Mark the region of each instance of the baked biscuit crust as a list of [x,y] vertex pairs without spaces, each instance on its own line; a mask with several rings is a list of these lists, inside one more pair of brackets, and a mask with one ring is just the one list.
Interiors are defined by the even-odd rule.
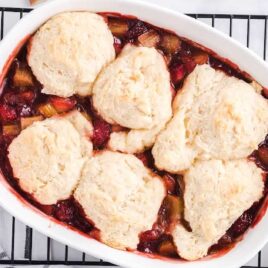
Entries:
[[173,173],[178,173],[189,168],[198,159],[203,160],[216,159],[227,160],[245,158],[258,148],[259,143],[263,141],[268,131],[267,123],[268,119],[268,106],[267,101],[259,94],[255,90],[251,85],[234,77],[230,77],[221,71],[217,71],[208,65],[200,65],[187,77],[182,88],[174,99],[173,108],[174,113],[173,117],[166,127],[158,136],[152,151],[156,165],[159,169],[163,169]]
[[95,227],[99,229],[101,233],[101,240],[105,243],[113,247],[121,249],[136,249],[139,242],[139,234],[144,231],[151,229],[157,218],[158,211],[160,207],[166,191],[162,181],[159,177],[148,170],[139,159],[132,155],[115,152],[104,151],[87,161],[83,170],[81,180],[74,194],[75,199],[79,202],[88,218],[95,223]]
[[88,12],[66,12],[53,17],[44,24],[35,34],[32,39],[28,54],[28,62],[37,78],[44,86],[42,90],[43,93],[66,97],[76,94],[83,96],[90,95],[93,83],[101,69],[115,58],[115,51],[113,45],[113,37],[104,19],[99,15]]

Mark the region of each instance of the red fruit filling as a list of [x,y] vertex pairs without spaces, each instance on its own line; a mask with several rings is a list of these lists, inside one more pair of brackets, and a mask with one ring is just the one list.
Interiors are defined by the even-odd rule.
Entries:
[[167,190],[169,194],[173,194],[175,193],[177,188],[176,179],[173,178],[175,177],[171,176],[173,175],[167,174],[163,176],[163,179]]
[[28,90],[29,91],[18,92],[20,93],[9,92],[7,93],[3,96],[4,102],[10,105],[17,105],[32,104],[34,101],[36,97],[36,95],[34,91]]
[[52,215],[59,220],[79,229],[84,232],[88,233],[92,231],[94,227],[94,225],[87,220],[86,219],[85,215],[81,206],[72,198],[70,198],[70,199],[58,202],[54,207],[53,205]]
[[143,163],[146,166],[150,168],[154,168],[154,162],[153,157],[151,153],[151,150],[147,150],[149,151],[146,151],[142,153],[136,154],[136,157],[140,159]]
[[175,66],[170,69],[171,79],[173,84],[176,85],[183,80],[184,77],[186,73],[185,68],[185,66],[181,64]]
[[111,129],[111,125],[99,117],[95,117],[93,121],[94,131],[92,139],[93,144],[96,149],[100,149],[104,147],[108,141],[110,137]]
[[12,107],[5,104],[0,104],[0,117],[3,122],[8,121],[12,121],[16,119],[17,118],[16,109]]
[[148,31],[148,26],[143,22],[139,20],[136,21],[132,21],[129,23],[133,25],[132,26],[126,34],[126,38],[131,41],[132,41],[137,38],[142,34]]

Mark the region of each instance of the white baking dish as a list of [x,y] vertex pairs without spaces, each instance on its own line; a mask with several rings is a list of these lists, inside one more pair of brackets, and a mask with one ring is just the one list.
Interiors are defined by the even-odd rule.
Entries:
[[[266,63],[249,50],[227,36],[195,20],[176,12],[135,0],[55,0],[41,6],[22,19],[6,36],[0,44],[0,70],[4,70],[6,63],[20,42],[28,35],[32,33],[43,23],[52,16],[63,11],[73,10],[108,11],[117,12],[136,16],[141,19],[157,26],[171,30],[182,36],[199,43],[211,49],[221,56],[226,58],[237,64],[241,69],[247,72],[255,78],[263,86],[268,87],[268,67]],[[244,239],[232,250],[223,256],[215,258],[209,258],[195,262],[175,261],[147,257],[139,254],[121,251],[111,248],[82,234],[54,221],[40,212],[35,208],[23,201],[5,181],[0,173],[0,205],[13,215],[26,224],[51,237],[65,244],[94,256],[125,267],[133,267],[146,268],[150,267],[159,268],[183,267],[194,268],[217,268],[222,267],[227,268],[238,267],[244,264],[254,256],[265,244],[268,240],[268,218],[266,214],[259,223],[245,235]]]

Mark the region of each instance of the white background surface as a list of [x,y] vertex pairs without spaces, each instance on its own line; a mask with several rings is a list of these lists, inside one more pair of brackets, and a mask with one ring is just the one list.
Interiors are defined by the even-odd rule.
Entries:
[[[239,14],[257,14],[268,15],[268,0],[143,0],[168,7],[185,13],[216,13]],[[251,21],[251,31],[250,48],[262,57],[263,55],[263,43],[264,25],[257,21]],[[236,21],[234,25],[233,37],[245,45],[246,45],[245,32],[246,29],[245,24],[247,22]],[[37,243],[33,247],[34,250],[33,257],[39,258],[41,253],[42,243],[46,244],[46,238],[42,235],[36,232],[34,239]],[[17,7],[29,7],[27,0],[0,0],[0,6]],[[58,243],[53,241],[52,248],[54,247],[52,253],[56,259],[64,259],[64,247]],[[216,28],[228,33],[228,22],[217,23],[216,19],[215,24]],[[81,260],[81,254],[73,250],[69,250],[69,256],[71,260]],[[268,248],[267,246],[262,255],[262,265],[268,267]],[[10,18],[6,23],[5,34],[14,23],[14,19]],[[20,230],[24,234],[24,225],[18,222],[16,226],[18,231]],[[10,227],[10,221],[12,217],[4,219],[6,228]],[[247,265],[257,266],[257,256]],[[21,248],[21,245],[15,245],[18,255]],[[10,248],[7,240],[3,243],[7,243],[6,248]],[[206,23],[212,23],[208,20],[202,20]],[[0,240],[0,246],[3,241]],[[221,268],[229,268],[227,267],[218,267]]]
[[[202,13],[234,13],[232,14],[238,13],[243,14],[241,13],[248,14],[268,14],[268,0],[142,0],[149,2],[157,4],[188,13],[193,13],[197,12]],[[28,0],[0,0],[0,5],[3,6],[28,7]]]

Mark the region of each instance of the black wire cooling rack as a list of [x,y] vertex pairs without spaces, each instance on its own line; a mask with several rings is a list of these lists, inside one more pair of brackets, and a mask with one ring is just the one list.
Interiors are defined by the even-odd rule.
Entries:
[[[114,266],[113,264],[100,260],[96,260],[88,261],[86,253],[81,253],[81,260],[72,260],[69,254],[69,247],[64,245],[64,259],[59,259],[51,258],[51,244],[53,240],[49,238],[46,238],[46,245],[44,254],[46,257],[41,260],[33,258],[33,251],[34,247],[33,242],[33,235],[35,231],[31,227],[25,226],[26,237],[25,244],[19,242],[24,251],[24,258],[22,259],[15,258],[15,248],[17,248],[16,231],[16,225],[18,225],[18,221],[13,217],[11,219],[11,223],[10,242],[11,247],[10,250],[9,258],[4,259],[0,259],[0,266],[15,265],[74,265],[97,266]],[[266,61],[267,41],[267,25],[268,15],[246,15],[214,14],[186,14],[194,18],[201,20],[214,27],[220,22],[224,21],[225,27],[225,33],[226,33],[233,37],[235,31],[243,40],[246,46],[251,48],[250,46],[251,40],[251,36],[254,32],[252,28],[253,21],[258,22],[258,26],[254,25],[259,29],[262,28],[262,37],[257,37],[257,44],[255,37],[254,39],[257,52]],[[1,19],[0,38],[2,39],[5,34],[5,23],[8,15],[12,14],[16,14],[18,20],[23,17],[23,15],[31,11],[31,9],[23,8],[8,8],[0,7]],[[259,252],[256,261],[256,265],[252,266],[243,266],[242,268],[254,268],[259,267],[264,268],[268,268],[268,262],[265,264],[263,260],[268,251],[265,253]],[[236,22],[240,22],[239,26]]]

